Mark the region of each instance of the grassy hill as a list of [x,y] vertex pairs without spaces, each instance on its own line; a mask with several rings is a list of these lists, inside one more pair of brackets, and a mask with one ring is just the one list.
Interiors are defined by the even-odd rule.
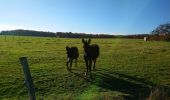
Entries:
[[[100,47],[100,56],[98,60],[97,59],[96,71],[94,71],[91,79],[85,76],[85,70],[86,72],[85,64],[83,58],[83,50],[82,46],[81,39],[50,38],[37,37],[7,36],[0,36],[0,99],[14,100],[15,99],[29,99],[26,87],[24,87],[24,80],[22,68],[19,62],[19,57],[24,56],[28,57],[28,60],[35,87],[37,100],[41,100],[43,97],[45,100],[66,99],[121,99],[133,99],[135,100],[148,98],[151,90],[156,87],[163,87],[166,96],[170,95],[170,88],[169,90],[170,82],[170,42],[163,42],[151,41],[145,42],[139,39],[92,39],[92,43],[97,43]],[[78,65],[76,68],[73,64],[73,72],[68,72],[66,68],[66,46],[77,46],[79,50],[80,55],[78,61]]]

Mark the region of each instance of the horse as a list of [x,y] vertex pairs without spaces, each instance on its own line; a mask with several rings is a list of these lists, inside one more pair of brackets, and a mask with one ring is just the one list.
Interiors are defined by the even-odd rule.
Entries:
[[[66,63],[68,71],[71,71],[72,63],[75,58],[76,67],[77,65],[77,60],[79,56],[78,48],[76,47],[70,47],[66,46],[67,54],[67,65]],[[70,66],[69,64],[70,62]]]
[[83,37],[82,42],[84,44],[83,49],[84,47],[84,58],[86,65],[87,71],[87,75],[89,71],[90,72],[90,76],[91,76],[92,64],[93,61],[93,70],[95,70],[96,62],[96,61],[99,56],[99,46],[96,44],[94,44],[90,45],[91,41],[91,39],[85,40],[84,39]]

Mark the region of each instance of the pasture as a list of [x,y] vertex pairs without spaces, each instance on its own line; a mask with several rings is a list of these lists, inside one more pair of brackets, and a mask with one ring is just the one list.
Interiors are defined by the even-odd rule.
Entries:
[[[93,44],[98,44],[100,48],[100,55],[97,60],[96,67],[96,71],[92,71],[92,78],[88,78],[84,74],[86,70],[85,63],[83,57],[83,45],[81,39],[57,38],[32,37],[10,36],[0,36],[0,99],[11,100],[18,99],[28,100],[29,98],[26,87],[24,87],[24,80],[22,68],[19,61],[19,57],[24,56],[28,57],[29,64],[36,91],[36,98],[39,100],[43,99],[47,100],[51,100],[62,99],[60,100],[75,99],[77,100],[82,99],[90,99],[94,100],[103,99],[117,99],[121,100],[126,99],[134,99],[134,100],[147,98],[149,95],[152,87],[160,86],[165,88],[164,91],[166,95],[170,95],[170,89],[169,91],[170,83],[170,42],[164,42],[150,41],[146,42],[142,40],[138,39],[92,39],[91,42]],[[72,72],[68,72],[66,65],[66,46],[77,46],[79,50],[79,55],[77,67],[75,67],[75,63],[73,63]]]

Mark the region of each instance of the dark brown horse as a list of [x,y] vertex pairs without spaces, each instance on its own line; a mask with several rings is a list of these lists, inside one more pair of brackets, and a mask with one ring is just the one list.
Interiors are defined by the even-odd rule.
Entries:
[[82,43],[84,44],[83,49],[84,47],[84,57],[86,65],[87,71],[87,75],[90,71],[90,75],[91,75],[92,65],[92,61],[93,63],[93,69],[95,69],[95,67],[96,61],[99,56],[99,46],[95,44],[90,45],[91,39],[87,40],[82,39]]
[[[70,72],[71,70],[73,59],[75,59],[76,63],[76,67],[77,65],[77,59],[79,55],[78,50],[78,48],[76,47],[67,47],[69,46],[66,47],[67,53],[67,68]],[[70,62],[70,66],[69,64]]]

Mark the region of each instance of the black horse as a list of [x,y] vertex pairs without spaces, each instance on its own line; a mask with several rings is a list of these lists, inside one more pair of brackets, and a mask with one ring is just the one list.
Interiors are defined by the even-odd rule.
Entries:
[[[76,47],[67,47],[69,46],[66,47],[67,53],[67,68],[70,72],[71,70],[73,59],[75,59],[76,63],[76,67],[77,65],[77,59],[79,55],[78,50],[78,48]],[[70,66],[69,64],[70,62]]]
[[84,47],[84,57],[86,65],[87,70],[87,74],[89,71],[91,76],[92,65],[92,62],[94,62],[93,67],[93,71],[95,68],[96,60],[99,56],[99,46],[95,44],[90,45],[91,39],[87,40],[82,39],[82,43],[84,44],[83,49]]

